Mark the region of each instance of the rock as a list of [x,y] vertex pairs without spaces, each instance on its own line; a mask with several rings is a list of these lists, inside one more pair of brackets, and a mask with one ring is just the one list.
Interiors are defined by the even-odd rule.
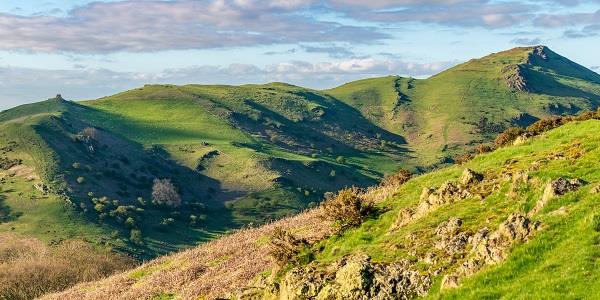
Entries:
[[481,174],[473,171],[467,168],[468,169],[465,169],[461,177],[460,182],[464,185],[469,185],[473,183],[477,183],[483,180],[484,176]]
[[528,215],[531,216],[537,213],[554,197],[563,195],[570,192],[578,190],[581,186],[585,184],[584,180],[579,179],[575,179],[569,180],[562,178],[558,178],[547,185],[544,191],[542,198],[537,202],[535,207],[530,211]]
[[441,289],[445,289],[456,288],[459,286],[459,279],[457,276],[451,275],[445,275],[442,280],[441,285]]
[[294,268],[286,274],[281,282],[278,300],[295,299],[342,300],[348,299],[365,300],[410,299],[425,295],[433,283],[428,275],[422,275],[418,272],[411,269],[411,263],[405,260],[391,264],[372,263],[369,256],[362,254],[357,254],[343,259],[327,268],[328,271],[318,271],[312,266]]
[[325,274],[318,272],[312,267],[307,267],[305,268],[295,268],[286,273],[280,284],[279,293],[279,299],[298,300],[316,297],[324,286]]
[[519,214],[512,214],[500,225],[496,231],[490,234],[486,227],[482,229],[470,239],[472,247],[470,255],[454,273],[447,275],[446,284],[442,284],[442,287],[451,288],[459,285],[461,278],[472,275],[480,270],[485,266],[499,263],[507,257],[510,249],[514,244],[526,242],[534,232],[538,230],[540,226],[540,222],[533,222],[528,218]]
[[413,215],[413,213],[410,209],[406,208],[402,208],[399,212],[397,217],[395,221],[392,225],[389,231],[393,231],[404,226],[410,222]]
[[596,194],[600,193],[600,185],[596,185],[598,186],[593,187],[590,191],[591,194]]
[[368,294],[367,292],[373,280],[373,269],[370,263],[370,257],[364,254],[360,254],[349,258],[345,265],[337,271],[335,281],[338,286],[338,291],[341,296],[346,299],[368,299]]
[[441,239],[435,245],[436,249],[444,250],[447,254],[451,255],[463,252],[465,249],[469,241],[470,235],[465,232],[460,232],[460,227],[462,224],[462,220],[458,218],[452,218],[447,221],[441,223],[438,227],[435,232]]

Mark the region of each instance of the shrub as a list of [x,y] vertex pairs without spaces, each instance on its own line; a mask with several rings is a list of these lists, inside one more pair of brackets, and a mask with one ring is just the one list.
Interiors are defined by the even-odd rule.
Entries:
[[72,164],[72,167],[75,169],[79,169],[81,168],[81,164],[77,162],[76,162]]
[[487,153],[492,151],[495,149],[491,146],[486,144],[481,144],[477,146],[476,145],[475,151],[479,154]]
[[143,239],[141,230],[137,229],[131,229],[130,234],[130,241],[134,243],[135,244],[139,245],[143,244]]
[[508,145],[515,141],[517,137],[518,137],[524,133],[524,130],[520,128],[516,127],[512,127],[507,129],[496,137],[495,142],[496,147],[500,147]]
[[336,158],[336,162],[342,164],[343,164],[347,161],[346,160],[343,156],[339,156]]
[[400,186],[407,182],[412,177],[412,173],[410,171],[403,169],[398,170],[395,174],[388,176],[387,175],[381,183],[382,186]]
[[154,182],[152,192],[153,203],[156,205],[162,205],[175,208],[181,206],[181,199],[175,187],[169,179],[155,179]]
[[9,234],[0,234],[0,275],[0,299],[12,299],[16,300],[36,298],[48,293],[59,292],[80,282],[99,280],[116,272],[128,269],[133,266],[133,261],[125,256],[105,251],[98,250],[89,244],[81,241],[65,241],[57,245],[49,246],[39,240],[19,237]]
[[131,228],[134,227],[135,227],[135,223],[136,223],[134,218],[130,217],[128,217],[125,222],[125,225]]
[[97,140],[99,135],[97,129],[92,127],[88,127],[84,129],[79,133],[80,136],[93,140]]
[[82,184],[86,183],[85,182],[85,178],[83,177],[79,177],[76,179],[77,183]]
[[527,127],[527,133],[534,135],[538,135],[545,132],[558,127],[564,124],[565,124],[567,119],[559,117],[554,117],[552,118],[542,119]]
[[283,266],[298,262],[299,254],[308,248],[309,244],[306,240],[297,238],[294,235],[280,227],[276,227],[270,237],[268,246],[270,255],[278,265]]
[[366,218],[374,212],[374,204],[371,202],[363,199],[361,192],[357,187],[340,190],[335,197],[327,200],[322,204],[325,218],[334,222],[342,229],[343,229],[360,225]]
[[164,218],[160,224],[160,225],[165,226],[169,226],[173,224],[174,224],[175,220],[172,218]]

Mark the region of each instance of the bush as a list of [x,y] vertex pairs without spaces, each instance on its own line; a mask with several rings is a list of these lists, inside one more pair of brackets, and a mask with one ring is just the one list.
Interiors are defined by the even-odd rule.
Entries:
[[280,227],[276,227],[270,237],[269,244],[268,243],[270,257],[273,257],[275,261],[278,265],[283,266],[293,263],[297,263],[299,259],[299,255],[308,248],[309,244],[306,240],[297,238],[294,235]]
[[135,244],[139,245],[143,244],[143,240],[142,233],[139,229],[132,229],[130,232],[130,241],[134,243]]
[[486,144],[481,144],[477,146],[476,146],[475,150],[478,154],[482,154],[490,152],[494,150],[495,149],[491,146]]
[[382,186],[400,186],[407,182],[412,177],[412,173],[409,171],[404,169],[400,169],[399,171],[392,175],[386,177],[381,183]]
[[0,234],[0,275],[0,299],[33,299],[48,293],[61,291],[81,282],[98,280],[119,271],[129,269],[134,265],[132,260],[122,255],[106,251],[97,250],[89,244],[81,241],[64,241],[58,245],[50,246],[36,239],[23,238],[10,234]]
[[463,164],[471,160],[475,157],[475,155],[470,153],[466,153],[457,156],[454,158],[453,159],[456,164]]
[[83,177],[79,177],[76,179],[77,183],[82,184],[86,183],[85,182],[85,178]]
[[495,146],[500,147],[505,146],[510,144],[516,140],[516,138],[526,132],[522,129],[517,127],[512,127],[507,129],[496,137],[495,142]]
[[72,167],[75,169],[79,169],[81,168],[81,164],[77,162],[76,162],[72,164]]
[[343,156],[339,156],[336,158],[336,162],[342,164],[343,164],[347,161],[346,160]]
[[529,126],[526,131],[530,134],[533,135],[538,135],[545,132],[558,127],[566,123],[566,121],[570,121],[570,118],[569,120],[565,118],[557,117],[552,117],[554,118],[542,119]]
[[357,187],[340,190],[335,197],[327,200],[322,204],[325,218],[334,222],[342,229],[343,229],[360,225],[366,218],[374,212],[374,204],[371,202],[363,199],[361,192]]
[[181,199],[175,187],[169,179],[155,179],[154,182],[152,192],[153,203],[156,205],[162,205],[175,208],[181,206]]

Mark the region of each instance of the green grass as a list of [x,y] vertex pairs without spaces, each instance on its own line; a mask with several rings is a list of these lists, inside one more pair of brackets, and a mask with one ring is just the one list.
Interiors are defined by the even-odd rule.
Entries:
[[[527,213],[541,197],[546,182],[559,177],[570,178],[581,178],[588,183],[578,191],[553,199],[534,219],[542,222],[542,230],[529,242],[515,246],[505,263],[495,266],[487,267],[481,272],[465,281],[459,289],[440,291],[439,283],[443,274],[434,278],[437,283],[429,293],[428,298],[443,299],[547,299],[562,295],[570,299],[586,298],[599,292],[600,234],[594,230],[594,217],[600,214],[600,194],[590,194],[590,190],[600,183],[600,137],[596,134],[600,128],[600,121],[594,120],[568,124],[533,139],[520,146],[504,148],[489,154],[479,156],[464,166],[455,166],[417,177],[403,186],[397,194],[379,205],[386,212],[376,218],[368,220],[361,226],[333,237],[314,246],[317,263],[324,264],[333,262],[348,254],[360,252],[366,253],[379,262],[393,262],[403,258],[416,261],[417,257],[412,256],[407,249],[396,245],[415,244],[418,256],[437,251],[433,246],[437,238],[433,232],[440,223],[452,217],[460,217],[463,221],[462,229],[474,232],[485,226],[493,230],[513,212]],[[422,218],[394,232],[389,231],[400,209],[417,205],[421,190],[425,187],[434,187],[457,179],[465,167],[501,177],[508,170],[527,170],[534,161],[542,161],[555,153],[569,153],[580,150],[584,155],[574,160],[550,160],[541,164],[539,169],[529,173],[529,183],[516,186],[514,195],[509,195],[511,181],[501,183],[501,188],[482,201],[472,198],[441,206]],[[407,237],[408,233],[416,233],[416,239],[410,243]],[[566,215],[552,213],[562,208],[568,211]],[[422,263],[417,263],[417,268],[428,268]],[[460,257],[458,262],[450,267],[450,271],[461,262]]]

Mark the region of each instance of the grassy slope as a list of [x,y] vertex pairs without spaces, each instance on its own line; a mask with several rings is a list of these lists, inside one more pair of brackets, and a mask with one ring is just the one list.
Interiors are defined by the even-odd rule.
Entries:
[[[395,77],[387,77],[358,81],[344,85],[326,92],[357,108],[367,117],[388,130],[406,137],[410,149],[419,154],[412,163],[419,166],[435,164],[461,151],[474,145],[473,141],[480,142],[489,141],[497,132],[479,131],[476,125],[484,116],[491,123],[504,126],[517,125],[527,125],[535,120],[553,114],[574,113],[580,110],[592,109],[600,105],[600,75],[588,70],[545,48],[546,60],[534,55],[535,48],[517,48],[472,60],[424,80]],[[505,67],[523,65],[528,70],[525,74],[530,92],[518,92],[508,87]]]
[[[600,234],[593,229],[592,219],[600,214],[600,194],[591,194],[590,190],[600,184],[598,162],[600,158],[600,139],[597,134],[600,129],[600,120],[571,123],[531,139],[521,145],[504,148],[488,154],[478,156],[464,166],[454,166],[414,178],[396,191],[377,190],[371,191],[372,198],[379,193],[390,195],[377,205],[386,212],[360,226],[317,243],[313,248],[316,264],[326,265],[347,254],[365,252],[378,262],[392,262],[405,257],[416,263],[414,267],[427,271],[443,265],[447,268],[434,278],[435,283],[427,298],[486,299],[508,298],[547,299],[561,295],[571,298],[583,298],[599,293],[600,282],[598,241]],[[271,268],[267,260],[263,259],[267,252],[266,237],[272,226],[240,232],[207,245],[158,260],[140,268],[97,283],[86,284],[49,299],[86,297],[101,299],[110,295],[115,299],[125,299],[134,295],[164,295],[192,297],[215,296],[244,287],[244,280],[249,280]],[[460,217],[463,221],[462,230],[474,232],[483,227],[494,229],[513,212],[527,213],[540,198],[547,182],[558,177],[583,179],[588,183],[578,191],[552,199],[533,219],[541,221],[542,227],[529,242],[514,246],[505,262],[485,269],[464,281],[462,288],[440,291],[440,278],[453,270],[464,260],[459,257],[450,263],[439,260],[433,268],[419,260],[427,253],[439,251],[432,246],[439,238],[433,234],[438,224],[452,217]],[[473,198],[441,206],[396,231],[389,230],[400,209],[416,206],[422,189],[458,179],[465,167],[481,172],[501,186],[483,201]],[[298,235],[316,238],[302,228],[309,227],[328,228],[328,224],[314,218],[314,211],[279,224],[286,228],[297,228],[294,232]],[[516,184],[501,179],[507,174],[528,170],[529,178],[528,183]],[[188,272],[197,265],[209,265],[209,269],[195,278],[175,276]],[[221,249],[218,255],[209,258],[215,265],[198,258],[212,249]],[[256,261],[260,258],[260,263],[246,265],[243,261]],[[238,246],[241,240],[253,247]],[[536,169],[529,169],[535,161],[540,166]],[[210,276],[211,280],[208,284],[203,276]],[[166,267],[165,262],[177,262]],[[148,276],[134,276],[142,272]]]
[[[373,126],[350,107],[313,91],[282,84],[273,84],[262,86],[148,86],[109,97],[77,104],[55,99],[2,112],[0,118],[20,146],[20,155],[26,157],[25,165],[35,168],[45,183],[54,182],[58,189],[66,191],[76,207],[67,209],[54,194],[56,208],[29,211],[11,197],[6,201],[7,209],[14,210],[18,216],[3,224],[7,231],[18,223],[20,228],[27,222],[34,226],[32,218],[49,222],[46,226],[62,227],[74,215],[86,224],[72,234],[46,234],[42,230],[32,235],[45,239],[69,239],[74,235],[84,236],[97,243],[104,243],[142,257],[152,257],[208,240],[233,228],[250,223],[258,223],[292,214],[319,200],[325,191],[334,191],[344,186],[371,184],[385,172],[392,172],[399,157],[401,138]],[[129,242],[129,228],[114,221],[100,222],[89,192],[97,198],[105,196],[144,211],[133,216],[145,239],[143,247]],[[138,204],[136,197],[150,198],[151,181],[154,177],[171,179],[178,185],[185,203],[202,203],[204,208],[198,211],[185,208],[173,211]],[[77,133],[89,125],[100,129],[98,151],[91,153],[74,139]],[[24,181],[20,186],[11,186],[10,194],[35,193],[31,182]],[[205,218],[198,227],[193,228],[187,223],[191,214]],[[158,225],[166,218],[174,218],[176,223],[167,227]],[[218,156],[203,160],[203,155],[218,150]],[[200,173],[194,172],[200,161],[203,169]],[[383,138],[391,142],[385,146],[380,145]],[[337,157],[343,155],[345,161],[336,161]],[[84,184],[76,182],[80,178],[86,179]],[[30,144],[40,144],[36,147],[26,147]]]

